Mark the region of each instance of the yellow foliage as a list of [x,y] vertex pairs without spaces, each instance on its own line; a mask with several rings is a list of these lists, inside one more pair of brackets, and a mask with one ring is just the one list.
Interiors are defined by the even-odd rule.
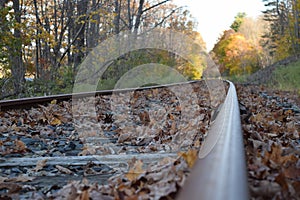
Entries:
[[180,156],[184,158],[184,159],[187,163],[190,168],[192,168],[196,162],[198,157],[198,151],[194,149],[191,149],[186,152],[180,152],[178,153],[179,155]]
[[221,67],[220,68],[221,73],[227,72],[230,75],[239,75],[251,72],[256,67],[257,63],[257,59],[259,52],[250,41],[246,40],[242,34],[231,31],[225,31],[223,36],[216,45],[213,50],[214,54],[214,59],[218,61],[218,63]]

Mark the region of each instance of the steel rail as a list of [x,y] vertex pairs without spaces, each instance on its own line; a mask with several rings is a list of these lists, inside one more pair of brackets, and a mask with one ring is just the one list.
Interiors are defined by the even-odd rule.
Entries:
[[35,106],[39,104],[43,104],[51,102],[53,100],[57,100],[58,102],[71,100],[73,97],[78,98],[106,95],[110,95],[114,93],[121,93],[135,91],[139,91],[160,88],[176,86],[200,82],[203,80],[194,80],[196,81],[191,81],[185,82],[175,83],[160,85],[143,87],[131,88],[117,89],[109,90],[93,91],[77,93],[65,94],[51,95],[47,96],[31,97],[17,99],[7,100],[0,100],[0,111],[4,111],[12,109],[25,108],[29,108],[33,106]]
[[242,200],[249,199],[249,193],[248,189],[245,156],[242,134],[240,116],[237,96],[234,84],[229,82],[230,86],[224,103],[216,119],[212,125],[204,142],[199,153],[199,157],[187,181],[180,192],[178,198],[180,200],[202,200],[221,200],[219,199]]

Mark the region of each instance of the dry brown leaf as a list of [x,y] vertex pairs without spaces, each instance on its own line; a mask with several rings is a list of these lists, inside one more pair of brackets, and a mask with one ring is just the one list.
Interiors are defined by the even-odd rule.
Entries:
[[175,132],[176,130],[176,122],[174,120],[171,125],[171,130],[169,130]]
[[296,181],[292,183],[292,185],[295,191],[299,198],[300,194],[300,181]]
[[90,197],[89,192],[89,190],[85,189],[87,190],[82,191],[82,193],[80,197],[80,200],[89,200],[90,199],[89,195]]
[[289,192],[288,191],[289,187],[288,189],[288,184],[286,180],[284,175],[282,174],[284,173],[281,173],[277,176],[276,176],[275,180],[282,188],[285,192]]
[[63,187],[62,189],[53,194],[52,198],[50,199],[59,199],[76,200],[80,200],[79,197],[80,197],[78,193],[79,181],[71,181],[71,182],[64,186]]
[[8,190],[8,194],[18,193],[22,188],[19,184],[13,183],[1,183],[0,186],[0,190],[6,189]]
[[264,160],[265,158],[265,163],[268,163],[269,160],[272,160],[274,162],[278,165],[283,165],[289,162],[293,162],[293,163],[297,161],[297,158],[293,154],[282,156],[282,147],[278,146],[280,145],[275,145],[274,142],[271,147],[271,152],[266,151],[265,153]]
[[300,177],[300,169],[295,166],[296,165],[292,165],[287,168],[283,169],[283,173],[286,178],[297,179],[299,179]]
[[56,118],[60,120],[61,122],[66,123],[70,120],[68,119],[72,119],[71,115],[66,114],[64,115],[59,115],[55,114]]
[[125,175],[128,180],[133,181],[137,179],[140,175],[141,174],[145,172],[145,170],[143,170],[143,162],[140,160],[136,160],[133,166],[128,172],[126,175]]
[[169,116],[170,120],[175,120],[175,119],[174,115],[170,113]]
[[24,143],[20,140],[15,140],[15,144],[17,152],[18,151],[25,151],[27,147],[26,147],[25,143]]
[[33,170],[35,171],[39,171],[45,167],[48,160],[49,159],[42,159],[44,160],[39,160],[36,165],[36,166]]
[[67,174],[72,174],[73,172],[67,168],[64,167],[59,165],[54,166],[61,172]]
[[9,178],[0,176],[0,184],[4,182],[7,182],[5,181]]
[[24,175],[20,175],[16,177],[8,179],[8,180],[5,181],[7,182],[29,182],[35,179],[35,177],[31,177],[23,174]]
[[79,153],[77,154],[80,156],[92,155],[96,154],[96,149],[92,147],[88,146],[84,146],[82,151]]
[[131,195],[133,196],[128,196],[124,199],[129,200],[139,200],[139,196],[137,195]]
[[148,112],[144,111],[140,113],[139,112],[139,117],[141,122],[143,123],[141,124],[148,125],[150,121],[150,117]]
[[279,184],[275,182],[265,181],[267,180],[263,180],[259,182],[259,184],[255,186],[251,185],[250,184],[250,188],[252,195],[250,196],[255,197],[260,197],[265,199],[269,199],[273,196],[281,190],[279,189],[281,189]]
[[117,142],[120,143],[122,143],[130,139],[131,138],[131,134],[128,133],[124,133],[120,135]]
[[190,168],[192,168],[197,160],[198,156],[198,151],[195,149],[190,149],[186,152],[179,152],[179,156],[182,156],[185,160]]

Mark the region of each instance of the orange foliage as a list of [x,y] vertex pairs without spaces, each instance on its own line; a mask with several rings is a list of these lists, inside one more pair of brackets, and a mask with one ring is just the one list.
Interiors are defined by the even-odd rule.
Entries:
[[256,68],[257,64],[258,50],[255,49],[253,44],[249,41],[240,33],[238,33],[232,30],[226,30],[213,49],[214,58],[220,66],[220,71],[222,74],[226,73],[229,75],[238,75],[250,73]]

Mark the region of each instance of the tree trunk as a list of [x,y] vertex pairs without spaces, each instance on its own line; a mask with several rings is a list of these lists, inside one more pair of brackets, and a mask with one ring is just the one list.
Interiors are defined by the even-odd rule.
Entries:
[[76,31],[78,34],[77,38],[76,36],[75,48],[77,52],[74,57],[74,65],[76,69],[81,63],[84,57],[85,37],[85,28],[87,16],[86,16],[87,14],[88,0],[80,0],[77,5],[78,19]]
[[138,12],[135,20],[134,29],[134,35],[137,36],[138,30],[140,26],[142,14],[143,14],[143,7],[145,0],[140,0],[139,3]]
[[[11,65],[11,69],[13,80],[14,89],[16,94],[19,95],[22,91],[25,79],[24,80],[25,72],[24,65],[22,59],[22,46],[21,31],[20,29],[16,27],[13,34],[14,38],[14,46],[11,47],[11,54],[10,59]],[[21,24],[21,10],[19,0],[13,0],[13,6],[15,18],[17,24]]]
[[118,1],[120,0],[115,0],[114,5],[115,3],[115,9],[114,13],[115,15],[114,20],[113,24],[114,22],[114,34],[119,34],[120,30],[120,18],[121,12],[120,14],[121,10],[121,2]]
[[[92,15],[91,19],[93,19],[89,22],[89,26],[87,32],[87,46],[89,52],[92,48],[93,48],[98,45],[99,33],[99,32],[100,15],[97,13],[96,13]],[[100,8],[101,4],[100,6],[99,4],[96,0],[92,0],[92,10],[96,10]]]
[[293,0],[293,5],[294,9],[293,7],[294,13],[294,21],[295,19],[294,26],[295,42],[295,50],[297,54],[299,51],[299,41],[300,37],[299,30],[299,15],[298,6],[298,2],[297,0]]

